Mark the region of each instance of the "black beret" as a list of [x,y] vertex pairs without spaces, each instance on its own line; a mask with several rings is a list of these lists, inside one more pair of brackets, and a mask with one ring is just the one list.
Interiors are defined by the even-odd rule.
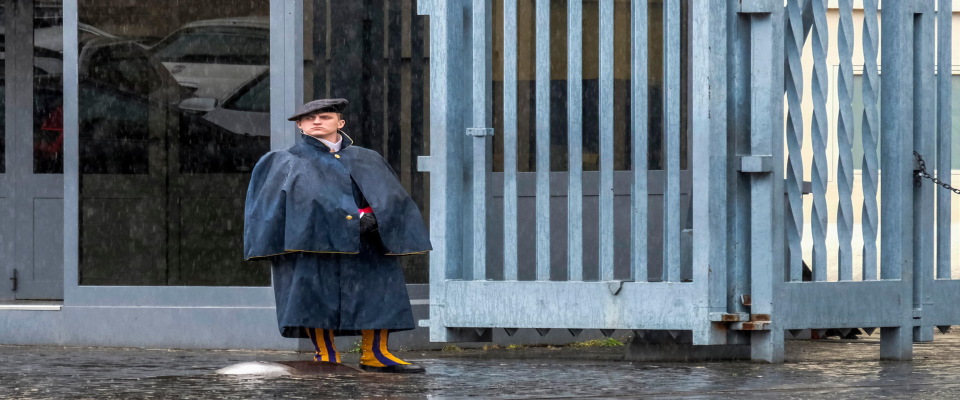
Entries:
[[296,121],[307,115],[320,112],[334,112],[341,113],[349,103],[346,99],[338,98],[334,99],[320,99],[309,102],[299,107],[294,114],[287,120],[292,121]]

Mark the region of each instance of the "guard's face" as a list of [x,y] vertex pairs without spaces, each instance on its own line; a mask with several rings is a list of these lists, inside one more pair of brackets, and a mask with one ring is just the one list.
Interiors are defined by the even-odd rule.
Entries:
[[330,138],[336,138],[337,131],[345,125],[345,120],[340,119],[339,115],[334,112],[322,112],[305,116],[297,122],[298,127],[306,134],[315,137],[334,142]]

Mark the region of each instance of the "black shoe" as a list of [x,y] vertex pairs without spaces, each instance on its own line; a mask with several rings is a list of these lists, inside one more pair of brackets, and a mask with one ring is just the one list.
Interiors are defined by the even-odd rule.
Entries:
[[413,364],[402,364],[380,367],[365,365],[361,364],[360,369],[367,372],[392,373],[425,373],[425,369],[423,367]]

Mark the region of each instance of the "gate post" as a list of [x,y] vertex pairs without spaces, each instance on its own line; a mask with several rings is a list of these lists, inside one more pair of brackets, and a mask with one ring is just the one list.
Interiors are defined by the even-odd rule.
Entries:
[[[934,82],[935,13],[934,0],[914,0],[918,2],[916,9],[916,23],[913,43],[915,51],[913,77],[914,91],[912,100],[914,121],[913,134],[913,148],[923,156],[932,160],[936,152],[936,135],[935,120],[936,94]],[[924,323],[923,312],[932,301],[931,292],[934,281],[934,229],[934,195],[935,185],[924,184],[919,187],[913,186],[913,208],[914,216],[913,233],[913,259],[914,271],[912,304],[915,311],[913,332],[913,342],[933,342],[933,326],[929,323]],[[951,74],[949,69],[944,73]]]
[[749,153],[740,157],[739,171],[750,174],[749,254],[751,307],[751,320],[769,320],[768,330],[751,331],[751,358],[756,361],[778,363],[783,361],[784,351],[783,315],[776,313],[780,304],[777,287],[784,282],[783,207],[783,75],[784,70],[783,31],[783,2],[779,0],[742,0],[739,12],[749,19],[749,82]]
[[699,345],[727,345],[727,328],[711,322],[711,314],[736,312],[727,308],[727,280],[728,222],[727,205],[728,195],[727,98],[727,3],[708,0],[695,0],[690,9],[692,90],[691,110],[692,192],[693,249],[693,282],[699,287],[698,292],[705,294],[699,305],[699,320],[704,325],[693,333],[693,343]]
[[881,26],[881,55],[884,77],[881,81],[881,90],[884,95],[881,100],[881,168],[881,214],[883,218],[881,226],[881,279],[900,280],[900,310],[890,310],[900,315],[900,326],[890,327],[881,327],[881,359],[900,360],[912,359],[913,324],[913,281],[914,275],[913,252],[913,201],[912,163],[913,135],[914,45],[915,1],[896,1],[883,3]]
[[464,16],[465,0],[418,0],[418,14],[430,16],[430,156],[418,158],[418,171],[430,173],[431,198],[429,216],[431,242],[434,249],[430,254],[430,318],[426,324],[430,326],[430,341],[435,342],[447,342],[461,340],[454,331],[445,328],[444,309],[447,302],[445,286],[447,280],[460,278],[463,274],[463,228],[460,222],[466,216],[464,208],[464,159],[465,122],[464,115],[469,115],[469,97],[463,96],[468,87],[469,69],[462,66],[470,64],[464,33]]

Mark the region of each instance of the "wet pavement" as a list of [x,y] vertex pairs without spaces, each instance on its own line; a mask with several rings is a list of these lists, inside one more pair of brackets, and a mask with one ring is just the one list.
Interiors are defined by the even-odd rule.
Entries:
[[[576,348],[564,347],[412,352],[397,352],[400,356],[425,366],[427,374],[409,375],[372,374],[262,377],[216,375],[215,370],[245,361],[276,361],[309,359],[309,353],[246,351],[206,351],[0,346],[0,399],[319,399],[323,398],[398,399],[508,398],[513,399],[566,398],[614,399],[645,398],[665,399],[770,398],[960,398],[960,333],[936,334],[936,342],[916,344],[913,362],[880,362],[878,336],[854,340],[788,341],[786,364],[774,365],[741,362],[679,363],[632,362],[622,361],[624,347]],[[344,354],[344,362],[356,365],[357,354]]]

